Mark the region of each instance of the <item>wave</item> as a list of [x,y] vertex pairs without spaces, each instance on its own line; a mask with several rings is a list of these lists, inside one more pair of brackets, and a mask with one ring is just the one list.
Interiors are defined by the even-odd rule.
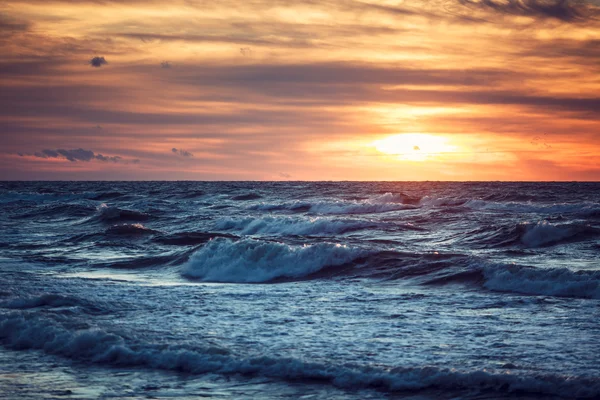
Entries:
[[470,199],[463,204],[467,207],[476,210],[482,210],[531,213],[552,214],[571,214],[584,217],[588,215],[593,215],[600,211],[600,204],[593,202],[563,203],[556,203],[548,204],[529,202],[497,202],[478,199]]
[[425,207],[456,207],[465,205],[467,203],[468,199],[455,198],[451,197],[441,197],[425,196],[420,200],[418,204]]
[[141,224],[136,223],[134,224],[127,224],[115,225],[110,227],[106,229],[105,234],[110,235],[147,235],[151,234],[160,233],[158,231],[148,228]]
[[116,199],[120,197],[124,196],[124,194],[119,192],[104,192],[89,198],[92,200],[101,201],[112,200]]
[[186,251],[182,252],[174,252],[148,256],[132,257],[116,259],[109,259],[105,261],[98,261],[88,264],[94,268],[107,268],[127,270],[134,270],[155,267],[163,267],[175,265],[180,265],[186,261],[190,255],[190,251]]
[[234,242],[227,239],[216,239],[211,241],[194,253],[182,269],[182,274],[189,278],[199,279],[203,281],[245,283],[254,283],[271,281],[277,278],[297,278],[304,277],[331,266],[338,266],[349,263],[363,255],[365,251],[331,243],[320,243],[312,245],[292,246],[283,243],[262,241],[247,239]]
[[21,310],[28,310],[43,307],[51,308],[74,307],[78,307],[88,313],[93,314],[106,313],[106,309],[88,301],[69,296],[52,293],[47,293],[41,295],[24,298],[16,298],[0,303],[0,307],[8,309]]
[[258,194],[254,193],[250,193],[241,195],[234,196],[230,199],[232,200],[239,201],[243,201],[254,200],[262,198],[262,196]]
[[600,235],[600,229],[587,224],[577,223],[554,224],[547,221],[542,221],[535,223],[523,223],[518,225],[517,231],[520,235],[520,239],[523,244],[529,247],[538,247],[552,245],[569,241],[579,240],[592,238]]
[[179,232],[174,234],[164,235],[154,238],[154,241],[161,244],[179,246],[186,246],[203,244],[215,238],[222,238],[237,239],[238,237],[234,235],[228,234],[209,232]]
[[600,299],[600,271],[575,271],[565,268],[540,268],[512,265],[489,265],[482,269],[484,280],[484,287],[491,290],[505,292],[511,292],[524,294],[595,299]]
[[57,204],[43,205],[36,207],[31,211],[26,213],[15,216],[12,218],[19,219],[34,219],[40,217],[49,217],[53,218],[64,217],[79,218],[88,216],[94,212],[94,208],[85,205],[77,204],[68,204]]
[[433,389],[448,391],[465,390],[491,391],[512,394],[530,394],[571,398],[597,398],[600,394],[600,381],[595,378],[565,376],[556,374],[497,372],[493,370],[462,370],[432,367],[369,367],[351,364],[337,365],[287,358],[264,356],[250,358],[237,356],[225,349],[217,347],[185,346],[171,347],[140,342],[132,342],[119,335],[98,329],[71,330],[59,323],[29,315],[7,314],[0,316],[0,339],[5,346],[16,349],[38,349],[48,353],[81,361],[118,366],[138,366],[155,369],[179,371],[194,374],[210,374],[255,376],[279,379],[285,381],[318,382],[346,389],[374,389],[386,392],[415,391]]
[[592,239],[600,235],[600,229],[583,222],[573,222],[553,223],[545,220],[536,223],[528,222],[523,222],[513,226],[498,226],[490,225],[479,227],[456,236],[454,239],[458,242],[468,245],[475,248],[498,248],[518,245],[528,248],[536,248]]
[[259,234],[309,235],[325,235],[340,234],[365,229],[370,229],[377,228],[379,224],[371,221],[366,221],[343,219],[307,218],[290,218],[274,217],[254,218],[250,217],[241,219],[225,218],[216,221],[215,228],[219,230],[236,231],[246,235]]
[[65,296],[57,294],[44,294],[39,296],[28,298],[17,298],[0,304],[0,307],[12,309],[27,309],[47,306],[54,307],[60,307],[81,305],[78,299],[69,296]]
[[120,221],[124,222],[131,221],[140,222],[147,221],[153,219],[153,215],[133,210],[119,209],[121,208],[107,206],[106,204],[101,204],[98,208],[99,213],[94,219],[98,221],[104,222],[108,222],[112,223],[116,221]]
[[251,208],[263,211],[286,210],[294,212],[308,212],[318,214],[330,214],[334,215],[351,214],[369,214],[403,210],[416,208],[418,200],[401,195],[396,195],[389,193],[384,194],[360,201],[356,200],[351,201],[339,200],[312,202],[314,203],[296,201],[296,202],[276,204],[270,204],[264,203],[255,206]]

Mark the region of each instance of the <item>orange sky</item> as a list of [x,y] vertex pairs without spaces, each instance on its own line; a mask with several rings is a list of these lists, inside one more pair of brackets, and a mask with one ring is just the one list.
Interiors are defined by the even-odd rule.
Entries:
[[329,0],[169,1],[135,0],[25,1],[2,0],[0,8],[0,179],[381,180],[600,180],[600,1],[558,0]]

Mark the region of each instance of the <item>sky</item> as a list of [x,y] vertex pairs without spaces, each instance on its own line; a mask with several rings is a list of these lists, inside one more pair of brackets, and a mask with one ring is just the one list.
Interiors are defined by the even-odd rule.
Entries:
[[1,0],[0,5],[0,180],[456,180],[600,181],[600,0],[226,0],[218,1],[186,0],[161,1],[147,0]]

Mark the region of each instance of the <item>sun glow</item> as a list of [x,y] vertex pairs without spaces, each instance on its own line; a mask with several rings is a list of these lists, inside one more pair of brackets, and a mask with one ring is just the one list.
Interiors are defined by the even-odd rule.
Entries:
[[385,154],[398,156],[399,159],[413,161],[424,161],[429,159],[438,157],[441,155],[454,152],[457,147],[448,144],[449,139],[445,137],[428,134],[414,133],[416,134],[401,134],[389,136],[385,138],[372,143],[373,147],[378,151]]

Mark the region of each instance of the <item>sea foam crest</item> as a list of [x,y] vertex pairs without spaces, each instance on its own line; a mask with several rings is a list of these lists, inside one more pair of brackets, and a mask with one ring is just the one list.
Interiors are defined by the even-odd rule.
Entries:
[[485,281],[483,286],[491,290],[536,295],[600,299],[600,271],[575,271],[565,268],[539,268],[511,265],[507,266],[491,265],[483,268]]
[[253,240],[248,239],[236,241],[225,239],[216,239],[211,241],[194,253],[182,268],[182,274],[187,277],[205,281],[250,283],[265,282],[281,277],[292,278],[299,278],[316,272],[328,266],[337,266],[350,262],[364,254],[363,250],[332,243],[320,243],[312,245],[293,246],[282,243]]
[[558,243],[581,235],[596,235],[600,234],[600,230],[592,227],[590,225],[578,223],[554,224],[547,221],[543,221],[535,223],[522,223],[517,228],[522,232],[521,239],[522,243],[529,247],[538,247]]
[[247,235],[256,234],[273,234],[296,235],[324,235],[337,234],[364,229],[375,228],[377,224],[370,221],[365,221],[345,219],[307,218],[270,217],[258,218],[248,217],[239,219],[227,218],[219,219],[215,224],[216,230],[233,230]]
[[598,398],[600,394],[600,382],[593,378],[578,378],[556,375],[516,374],[479,370],[460,370],[431,367],[408,367],[384,368],[329,364],[266,355],[253,358],[238,357],[223,349],[215,347],[173,348],[141,342],[131,343],[121,336],[98,329],[72,330],[48,320],[15,314],[0,314],[0,342],[7,346],[18,349],[40,349],[47,353],[90,362],[113,365],[140,366],[157,369],[181,371],[194,374],[213,373],[226,375],[239,374],[295,381],[317,381],[348,389],[372,388],[390,392],[433,388],[452,390],[492,390],[508,393],[529,393],[540,395],[561,396],[567,398]]
[[376,196],[363,200],[335,200],[311,202],[297,202],[278,204],[271,204],[263,203],[250,208],[265,211],[279,210],[302,211],[307,211],[311,213],[328,215],[361,214],[379,213],[402,210],[415,207],[419,200],[402,194],[385,193],[381,195]]

